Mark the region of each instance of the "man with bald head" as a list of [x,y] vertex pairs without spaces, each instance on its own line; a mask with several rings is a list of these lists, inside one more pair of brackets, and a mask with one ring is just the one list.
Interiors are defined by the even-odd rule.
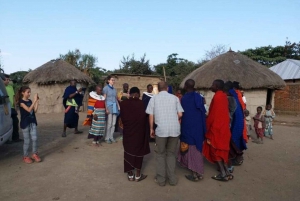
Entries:
[[[145,113],[149,114],[150,133],[150,137],[154,138],[155,136],[156,142],[155,152],[156,154],[156,176],[155,181],[161,186],[165,186],[167,178],[170,185],[177,185],[178,180],[175,174],[175,170],[176,162],[175,153],[178,142],[178,137],[180,134],[180,127],[179,120],[181,119],[183,110],[180,103],[179,99],[175,96],[167,92],[168,88],[168,84],[162,81],[158,83],[158,87],[159,93],[150,100]],[[155,132],[153,127],[154,121],[157,126]]]

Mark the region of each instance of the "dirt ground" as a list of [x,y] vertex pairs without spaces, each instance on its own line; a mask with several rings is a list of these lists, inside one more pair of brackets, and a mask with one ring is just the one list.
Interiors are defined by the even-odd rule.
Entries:
[[[88,127],[80,127],[85,133],[80,135],[72,134],[73,130],[68,130],[66,138],[61,138],[63,114],[38,114],[39,152],[44,162],[25,165],[22,161],[22,143],[17,143],[10,145],[4,145],[0,147],[0,201],[29,201],[66,200],[70,201],[95,200],[120,200],[124,201],[131,200],[188,200],[223,201],[246,201],[250,200],[261,201],[285,201],[300,200],[300,126],[300,116],[277,116],[274,128],[274,140],[266,139],[263,145],[248,142],[248,149],[244,154],[245,160],[243,165],[235,168],[234,175],[234,180],[227,182],[219,182],[209,178],[217,173],[215,166],[205,161],[205,172],[204,179],[199,182],[190,182],[184,176],[188,171],[178,166],[176,172],[179,178],[178,186],[170,186],[160,187],[153,181],[155,174],[155,156],[153,151],[144,158],[143,171],[149,177],[141,182],[129,182],[123,172],[123,151],[122,142],[115,143],[110,145],[103,143],[101,147],[97,148],[90,146],[92,141],[87,139]],[[84,120],[85,114],[80,113],[80,122]],[[150,143],[152,151],[155,144]],[[119,135],[115,133],[117,140]]]

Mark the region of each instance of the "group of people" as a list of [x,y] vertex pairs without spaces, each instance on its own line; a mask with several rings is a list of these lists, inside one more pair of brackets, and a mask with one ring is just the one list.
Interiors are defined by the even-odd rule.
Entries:
[[[106,87],[97,86],[95,92],[90,93],[88,110],[88,115],[83,124],[91,126],[89,132],[89,138],[93,136],[93,144],[98,146],[99,138],[105,136],[105,142],[109,144],[116,141],[113,137],[116,121],[119,115],[118,127],[122,128],[123,135],[124,157],[124,172],[126,172],[129,181],[141,181],[148,176],[141,173],[141,169],[144,155],[150,153],[149,143],[150,139],[155,139],[156,167],[156,176],[155,180],[160,186],[164,186],[167,180],[170,185],[176,185],[178,180],[175,174],[176,159],[182,166],[191,170],[191,174],[186,175],[187,180],[198,181],[202,179],[204,174],[203,155],[209,161],[217,164],[220,173],[211,178],[222,181],[228,181],[234,178],[232,174],[234,164],[239,165],[243,164],[243,150],[247,149],[246,144],[248,138],[246,120],[245,114],[247,111],[237,82],[229,82],[225,83],[221,80],[215,80],[211,88],[215,95],[211,103],[209,111],[206,111],[204,97],[195,91],[195,81],[190,79],[186,81],[184,88],[186,92],[182,97],[181,92],[177,91],[176,96],[168,93],[168,86],[166,82],[159,82],[158,87],[159,92],[156,96],[152,92],[153,88],[151,84],[147,86],[147,92],[143,93],[142,100],[140,100],[141,93],[137,87],[132,87],[129,91],[129,84],[123,83],[123,90],[117,94],[116,90],[113,86],[115,81],[114,77],[108,76]],[[99,102],[102,102],[100,116],[98,109]],[[177,154],[178,142],[180,138],[180,148]]]
[[[221,80],[216,80],[212,83],[211,90],[215,93],[207,112],[204,97],[195,91],[195,80],[189,79],[185,82],[184,88],[186,92],[183,96],[178,91],[176,95],[168,93],[168,84],[163,81],[158,83],[158,95],[152,94],[153,86],[149,84],[141,99],[141,91],[136,87],[129,88],[127,83],[123,83],[123,90],[118,94],[114,86],[115,80],[114,76],[107,76],[107,86],[96,85],[95,90],[89,93],[87,118],[83,121],[83,125],[89,126],[88,137],[93,139],[92,144],[98,148],[103,138],[108,145],[117,141],[114,137],[115,125],[119,116],[118,125],[123,133],[124,161],[124,170],[129,181],[141,181],[148,176],[141,172],[144,156],[150,153],[149,141],[155,139],[156,171],[155,181],[160,186],[165,186],[167,181],[170,185],[176,185],[178,181],[175,171],[176,161],[182,166],[190,170],[190,174],[185,176],[189,180],[194,182],[203,179],[204,170],[203,155],[208,161],[217,164],[218,173],[211,178],[220,181],[228,181],[234,179],[232,174],[234,165],[240,165],[244,162],[243,151],[247,148],[246,143],[250,138],[249,131],[251,126],[249,112],[246,107],[238,82],[225,82]],[[37,122],[35,114],[38,108],[39,96],[35,95],[32,102],[30,98],[31,92],[30,87],[22,86],[12,101],[20,107],[21,120],[20,124],[24,137],[24,154],[23,159],[25,163],[40,162],[37,150],[37,135],[36,130]],[[76,88],[76,81],[72,80],[63,95],[63,102],[65,109],[65,116],[62,137],[66,137],[66,127],[75,128],[74,134],[83,133],[78,130],[78,110],[82,100],[81,88]],[[258,143],[262,143],[264,135],[269,135],[273,140],[272,121],[276,115],[269,104],[263,112],[261,107],[257,107],[257,114],[253,117],[255,130],[258,138]],[[32,141],[32,155],[29,157],[29,149],[30,137]],[[16,135],[13,139],[19,139]],[[177,153],[179,139],[179,149]]]

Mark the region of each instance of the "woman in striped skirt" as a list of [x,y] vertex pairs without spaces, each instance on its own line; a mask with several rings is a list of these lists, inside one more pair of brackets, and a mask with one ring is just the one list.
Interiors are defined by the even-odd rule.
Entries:
[[[98,146],[99,146],[100,140],[105,134],[106,118],[106,114],[105,99],[103,95],[101,95],[102,93],[102,87],[97,85],[96,90],[97,93],[93,94],[90,94],[91,97],[92,95],[94,99],[96,99],[92,115],[90,115],[91,121],[91,125],[88,136],[89,140],[91,137],[93,140],[93,145]],[[97,94],[97,97],[94,95]]]

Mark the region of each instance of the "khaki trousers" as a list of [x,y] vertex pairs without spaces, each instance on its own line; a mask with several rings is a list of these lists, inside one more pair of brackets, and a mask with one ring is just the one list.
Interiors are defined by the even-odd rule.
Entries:
[[159,184],[162,184],[166,182],[166,179],[168,179],[170,184],[172,185],[176,185],[178,181],[178,180],[175,174],[176,160],[176,154],[175,154],[178,143],[178,141],[179,137],[160,137],[156,136],[156,145],[155,149],[156,155],[156,178]]

